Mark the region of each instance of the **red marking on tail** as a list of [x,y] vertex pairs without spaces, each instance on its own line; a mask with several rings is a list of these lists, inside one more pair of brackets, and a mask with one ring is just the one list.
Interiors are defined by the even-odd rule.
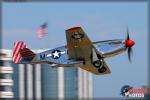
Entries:
[[16,63],[20,63],[22,58],[22,55],[20,54],[20,50],[28,47],[26,45],[23,41],[19,41],[15,43],[13,54],[12,58],[15,64]]

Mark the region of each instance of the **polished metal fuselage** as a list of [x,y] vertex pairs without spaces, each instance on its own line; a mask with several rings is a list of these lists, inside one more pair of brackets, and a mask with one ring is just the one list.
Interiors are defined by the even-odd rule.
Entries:
[[[60,66],[65,65],[63,66],[67,65],[68,67],[69,63],[71,65],[77,64],[81,62],[83,62],[81,58],[81,60],[69,59],[68,55],[68,51],[66,46],[63,46],[59,47],[49,50],[42,52],[36,55],[36,56],[33,60],[33,62],[37,63],[38,62],[43,63],[47,63],[52,64],[53,61],[53,64],[60,64]],[[116,40],[110,40],[95,42],[93,42],[93,48],[95,49],[96,53],[100,54],[104,59],[107,58],[112,57],[121,53],[125,51],[126,49],[124,42],[124,40],[118,39]],[[54,58],[53,55],[54,51],[58,51],[59,50],[61,52],[58,58]],[[90,60],[91,58],[87,58],[88,61],[88,59]],[[87,54],[85,55],[89,55],[91,54]],[[86,48],[85,51],[86,53]]]

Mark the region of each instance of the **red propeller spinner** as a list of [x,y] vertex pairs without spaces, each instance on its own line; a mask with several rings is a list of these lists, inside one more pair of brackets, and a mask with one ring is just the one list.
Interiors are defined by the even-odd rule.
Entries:
[[125,40],[125,45],[127,48],[131,47],[135,45],[135,42],[132,40]]

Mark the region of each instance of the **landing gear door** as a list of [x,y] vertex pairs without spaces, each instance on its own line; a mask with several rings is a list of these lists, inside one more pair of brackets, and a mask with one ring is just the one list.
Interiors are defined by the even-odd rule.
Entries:
[[[106,62],[104,60],[103,62],[103,66],[102,67],[106,68],[106,71],[103,73],[107,74],[106,73],[108,74],[111,73],[111,72]],[[100,70],[99,71],[100,73]]]

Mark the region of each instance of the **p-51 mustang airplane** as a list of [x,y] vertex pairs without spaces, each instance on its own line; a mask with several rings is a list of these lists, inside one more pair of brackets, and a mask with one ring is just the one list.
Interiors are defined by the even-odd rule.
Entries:
[[95,74],[107,74],[111,73],[104,59],[110,57],[117,55],[127,50],[128,50],[128,54],[129,60],[130,62],[131,58],[130,56],[132,52],[132,48],[131,48],[135,43],[134,41],[130,40],[129,34],[127,29],[127,39],[125,40],[120,39],[110,40],[101,41],[95,42],[91,42],[91,41],[85,33],[81,27],[74,27],[67,30],[66,29],[66,33],[67,45],[65,46],[58,47],[53,49],[41,52],[36,54],[28,48],[27,47],[23,41],[19,41],[15,43],[15,47],[13,53],[13,61],[18,64],[41,64],[45,63],[53,65],[53,67],[70,67],[74,66],[75,67],[79,67]]

